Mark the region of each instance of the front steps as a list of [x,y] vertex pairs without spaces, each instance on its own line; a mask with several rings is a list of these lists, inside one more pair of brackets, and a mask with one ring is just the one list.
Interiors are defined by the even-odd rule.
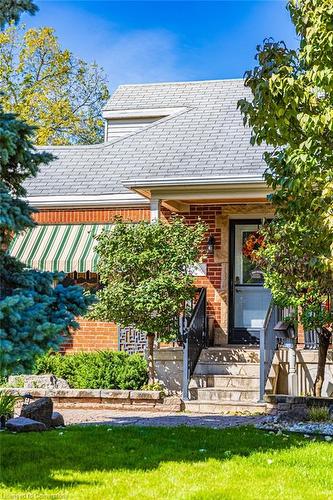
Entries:
[[184,407],[185,411],[196,413],[212,414],[227,415],[250,415],[263,414],[267,413],[271,406],[265,403],[253,403],[251,402],[235,403],[223,401],[211,402],[201,402],[193,400],[184,403]]
[[224,347],[214,347],[203,350],[190,383],[190,401],[184,402],[185,410],[193,412],[221,414],[254,414],[267,412],[268,405],[259,401],[259,374],[260,368],[259,351],[258,347],[236,346],[228,346]]

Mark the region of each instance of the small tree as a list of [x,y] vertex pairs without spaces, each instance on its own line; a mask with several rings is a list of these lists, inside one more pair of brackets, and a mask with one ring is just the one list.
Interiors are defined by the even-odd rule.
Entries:
[[151,224],[143,221],[136,224],[127,223],[117,218],[114,228],[109,232],[104,232],[99,236],[96,250],[100,257],[98,268],[104,288],[98,293],[99,300],[92,313],[92,318],[107,321],[113,321],[123,326],[132,326],[147,333],[148,345],[149,383],[154,383],[154,363],[153,352],[154,340],[156,336],[164,340],[175,338],[178,330],[178,317],[184,306],[184,302],[192,298],[195,292],[194,278],[190,273],[190,268],[200,260],[200,247],[206,226],[199,222],[193,226],[186,225],[181,217],[172,217],[169,223],[159,222]]
[[328,298],[333,292],[333,118],[333,5],[331,0],[289,0],[288,6],[296,31],[300,38],[300,50],[289,50],[282,41],[277,43],[267,39],[257,53],[258,66],[246,74],[245,85],[252,89],[253,101],[241,100],[239,105],[247,123],[252,127],[252,143],[260,144],[264,141],[273,148],[264,155],[268,167],[264,178],[274,192],[270,197],[276,212],[276,218],[263,232],[266,239],[266,247],[260,251],[261,262],[265,271],[265,285],[271,289],[275,302],[282,307],[292,306],[296,312],[292,320],[297,321],[297,314],[305,328],[317,330],[319,337],[319,350],[318,371],[314,386],[314,395],[320,396],[324,378],[325,363],[331,335],[333,312]]

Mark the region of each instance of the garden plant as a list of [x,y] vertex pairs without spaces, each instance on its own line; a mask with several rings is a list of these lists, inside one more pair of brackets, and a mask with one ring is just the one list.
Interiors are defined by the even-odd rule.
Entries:
[[194,277],[191,273],[191,269],[200,259],[200,248],[206,228],[204,224],[199,222],[191,226],[187,225],[181,217],[175,216],[168,222],[159,221],[152,224],[145,221],[134,224],[117,218],[112,231],[106,231],[99,236],[96,251],[99,256],[98,270],[101,282],[104,286],[98,293],[98,300],[91,314],[91,318],[106,321],[112,321],[125,327],[132,326],[141,331],[146,332],[148,341],[148,358],[149,384],[154,384],[154,361],[153,356],[154,340],[157,336],[163,341],[177,338],[179,323],[179,315],[184,309],[184,303],[195,295]]
[[252,143],[261,144],[265,142],[269,147],[264,156],[267,166],[265,179],[272,192],[269,198],[273,205],[276,216],[272,223],[261,229],[266,242],[257,257],[264,271],[265,285],[271,290],[275,303],[282,307],[291,307],[294,312],[289,319],[296,325],[299,320],[306,329],[318,331],[319,340],[319,356],[317,376],[314,385],[314,395],[320,396],[324,378],[326,358],[332,331],[333,309],[332,305],[333,285],[333,57],[333,4],[331,0],[289,0],[288,8],[300,42],[299,50],[288,49],[284,43],[265,40],[263,46],[259,46],[256,58],[259,65],[245,74],[245,85],[252,90],[253,100],[242,99],[239,103],[245,121],[252,129]]

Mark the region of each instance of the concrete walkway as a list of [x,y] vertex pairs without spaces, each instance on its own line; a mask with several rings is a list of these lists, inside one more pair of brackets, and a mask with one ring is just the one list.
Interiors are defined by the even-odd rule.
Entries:
[[60,409],[59,411],[63,414],[66,425],[74,424],[87,425],[97,425],[128,426],[132,425],[139,426],[162,426],[171,427],[183,425],[193,427],[223,428],[234,427],[244,425],[253,425],[258,423],[265,417],[261,416],[247,416],[211,415],[188,413],[162,413],[143,411],[96,410],[90,409]]

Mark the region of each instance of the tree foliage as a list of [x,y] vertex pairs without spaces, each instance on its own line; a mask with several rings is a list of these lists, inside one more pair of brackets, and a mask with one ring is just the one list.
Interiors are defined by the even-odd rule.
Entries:
[[[178,316],[184,306],[184,302],[193,297],[195,291],[194,278],[190,272],[191,267],[200,260],[200,246],[206,226],[200,222],[193,226],[187,226],[181,218],[174,216],[169,223],[161,222],[150,224],[144,221],[134,224],[124,222],[120,219],[116,220],[114,228],[110,231],[102,233],[98,238],[96,250],[100,257],[98,271],[104,288],[98,292],[99,300],[92,313],[93,318],[108,321],[113,321],[124,326],[133,326],[137,329],[146,332],[150,341],[156,335],[165,340],[176,337],[178,330]],[[153,380],[152,366],[149,381]]]
[[32,0],[0,0],[0,29],[4,28],[6,24],[13,22],[17,23],[19,20],[22,13],[27,12],[33,15],[38,11],[38,7],[34,4]]
[[[36,356],[50,349],[57,349],[71,329],[79,327],[74,318],[85,312],[91,300],[82,293],[82,288],[78,286],[64,287],[61,282],[64,276],[25,268],[23,264],[9,255],[7,251],[10,240],[15,234],[35,224],[31,216],[34,211],[22,198],[27,194],[22,184],[25,179],[37,173],[39,165],[48,163],[52,156],[45,152],[39,153],[34,150],[31,141],[33,130],[26,123],[19,120],[12,114],[5,114],[0,107],[0,161],[2,176],[0,183],[0,200],[1,204],[0,225],[0,307],[1,373],[5,375],[12,372],[21,372],[31,367]],[[53,283],[56,277],[59,282],[55,287]]]
[[[273,193],[270,198],[276,211],[276,218],[264,231],[267,246],[261,252],[261,262],[265,271],[265,285],[271,289],[275,302],[281,306],[293,306],[296,312],[300,312],[300,320],[306,328],[315,328],[319,332],[321,344],[327,347],[333,316],[332,309],[323,306],[333,289],[333,84],[333,4],[331,0],[290,0],[287,6],[301,42],[298,50],[288,49],[284,43],[265,40],[263,46],[258,46],[257,53],[258,66],[246,73],[245,85],[252,89],[253,101],[242,100],[238,103],[246,121],[252,128],[252,144],[265,142],[272,147],[264,154],[267,167],[265,178]],[[322,382],[317,378],[317,391]]]
[[48,27],[27,30],[22,26],[15,26],[12,22],[0,35],[0,86],[3,92],[0,98],[0,102],[6,112],[14,112],[30,125],[39,127],[35,130],[34,142],[39,145],[60,144],[91,144],[103,141],[104,131],[101,110],[109,95],[103,70],[94,63],[90,64],[75,57],[68,49],[62,49],[53,29]]

